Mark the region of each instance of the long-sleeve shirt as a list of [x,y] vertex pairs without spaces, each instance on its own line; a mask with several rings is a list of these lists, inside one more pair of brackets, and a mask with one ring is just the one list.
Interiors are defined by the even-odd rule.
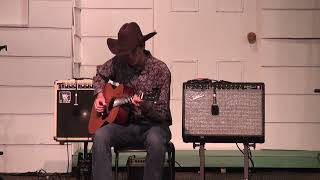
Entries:
[[155,102],[150,102],[144,101],[142,105],[138,107],[132,105],[132,107],[129,119],[136,120],[159,122],[167,122],[170,126],[172,123],[172,118],[170,108],[170,96],[171,74],[169,69],[165,63],[158,59],[152,56],[149,51],[145,51],[147,57],[143,69],[138,69],[135,67],[129,66],[127,63],[126,57],[120,57],[116,56],[104,63],[104,64],[97,67],[97,73],[93,79],[94,93],[95,95],[102,91],[105,84],[109,79],[113,81],[118,82],[128,87],[133,88],[137,92],[144,92],[151,91],[155,88],[158,88],[160,91],[158,98]]

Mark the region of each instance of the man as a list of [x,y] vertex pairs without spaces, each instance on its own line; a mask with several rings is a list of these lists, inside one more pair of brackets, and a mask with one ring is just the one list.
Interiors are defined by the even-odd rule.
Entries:
[[[105,84],[109,79],[134,89],[136,93],[131,99],[131,104],[127,107],[130,111],[128,121],[124,124],[110,123],[98,129],[94,134],[92,171],[94,180],[111,180],[112,176],[111,147],[134,146],[142,146],[146,148],[147,153],[144,171],[144,180],[160,180],[162,177],[162,173],[166,150],[166,144],[171,140],[171,133],[169,127],[172,121],[169,102],[170,100],[170,92],[171,74],[165,63],[152,56],[149,51],[145,50],[145,42],[156,34],[156,32],[143,35],[137,23],[131,22],[123,25],[118,32],[118,39],[114,39],[108,38],[107,43],[110,50],[115,56],[102,65],[97,67],[97,73],[93,80],[96,98],[94,104],[95,108],[97,112],[104,112],[107,105],[102,91]],[[159,89],[159,96],[155,102],[148,102],[141,99],[140,92],[152,91],[155,87]]]

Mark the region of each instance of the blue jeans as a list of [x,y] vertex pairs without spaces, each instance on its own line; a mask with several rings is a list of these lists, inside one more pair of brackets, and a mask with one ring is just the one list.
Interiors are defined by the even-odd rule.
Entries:
[[165,156],[167,145],[171,138],[171,133],[169,127],[166,123],[162,124],[157,123],[141,124],[132,124],[121,125],[113,123],[104,126],[97,130],[94,135],[92,161],[92,174],[93,180],[112,180],[112,158],[111,147],[141,146],[146,148],[147,154],[145,162],[144,171],[144,180],[161,180],[162,178],[163,165],[165,160]]

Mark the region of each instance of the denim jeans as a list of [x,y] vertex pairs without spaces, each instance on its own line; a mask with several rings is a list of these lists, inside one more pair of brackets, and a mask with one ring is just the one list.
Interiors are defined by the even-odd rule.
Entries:
[[163,165],[165,160],[165,156],[167,145],[171,138],[171,133],[169,127],[166,123],[161,124],[159,123],[135,124],[131,123],[132,124],[121,125],[113,123],[104,126],[97,130],[94,135],[92,161],[92,174],[93,180],[112,180],[112,158],[111,147],[141,146],[146,148],[147,154],[144,167],[144,180],[161,180],[162,178]]

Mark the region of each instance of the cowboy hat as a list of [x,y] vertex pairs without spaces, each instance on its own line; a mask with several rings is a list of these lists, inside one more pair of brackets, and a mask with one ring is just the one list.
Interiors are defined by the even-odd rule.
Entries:
[[125,23],[120,29],[118,33],[118,39],[114,39],[110,38],[107,39],[107,44],[111,52],[116,55],[124,55],[128,54],[139,45],[152,37],[157,33],[153,32],[146,35],[143,35],[139,26],[136,22],[131,22],[129,23]]

